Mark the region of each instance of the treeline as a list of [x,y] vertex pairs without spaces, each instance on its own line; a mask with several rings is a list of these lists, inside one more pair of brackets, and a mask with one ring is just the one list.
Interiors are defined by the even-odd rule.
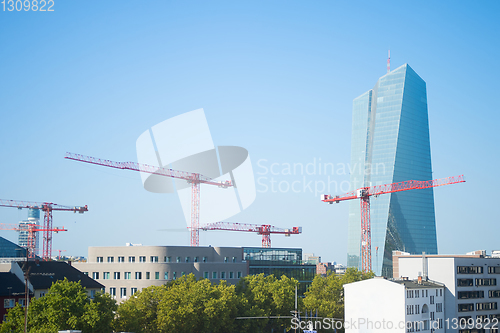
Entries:
[[[295,308],[295,288],[298,284],[297,280],[283,276],[279,278],[273,276],[253,275],[242,278],[237,285],[229,285],[224,281],[214,285],[207,279],[197,280],[192,274],[160,286],[152,286],[136,293],[127,300],[118,305],[108,294],[98,294],[92,300],[87,296],[86,291],[80,284],[65,280],[56,282],[44,297],[32,300],[28,313],[28,332],[55,332],[62,330],[78,329],[85,333],[98,332],[127,332],[144,333],[167,332],[273,332],[282,332],[291,328],[291,319],[278,317],[289,317]],[[345,275],[316,276],[305,297],[298,300],[298,307],[301,312],[311,311],[321,317],[336,318],[343,318],[343,284],[373,277],[371,273],[365,274],[349,267]],[[9,311],[6,320],[0,327],[0,332],[24,332],[24,308],[19,305]]]

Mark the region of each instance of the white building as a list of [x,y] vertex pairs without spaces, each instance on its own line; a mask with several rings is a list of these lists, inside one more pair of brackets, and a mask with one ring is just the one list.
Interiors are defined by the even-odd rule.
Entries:
[[128,243],[128,246],[106,247],[89,247],[88,262],[73,263],[73,266],[105,286],[105,290],[119,302],[124,301],[134,293],[150,286],[159,286],[185,275],[194,274],[197,279],[206,278],[217,284],[220,280],[225,280],[230,284],[236,284],[240,278],[248,275],[248,262],[243,260],[243,248],[227,247],[156,246],[134,246]]
[[[422,274],[432,280],[442,282],[445,286],[445,312],[447,332],[489,332],[493,322],[500,320],[500,311],[497,304],[500,299],[500,288],[498,279],[500,275],[500,257],[486,256],[485,251],[477,251],[464,255],[410,255],[404,252],[394,251],[393,256],[393,277],[407,277],[411,279],[415,278]],[[469,330],[463,321],[473,321],[479,330]],[[460,327],[460,320],[464,323]],[[498,330],[491,330],[491,332],[498,332]],[[480,330],[485,328],[488,330]]]
[[388,280],[382,277],[377,277],[372,279],[356,282],[344,285],[345,299],[345,313],[344,324],[346,333],[369,332],[427,332],[444,333],[444,285],[432,281],[403,279],[399,280]]

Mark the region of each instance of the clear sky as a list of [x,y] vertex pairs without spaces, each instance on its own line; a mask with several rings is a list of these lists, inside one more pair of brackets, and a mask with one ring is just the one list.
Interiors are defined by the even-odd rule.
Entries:
[[[273,225],[281,227],[303,226],[302,236],[271,236],[273,247],[300,247],[329,261],[346,263],[348,204],[324,205],[314,190],[314,184],[332,183],[331,194],[341,194],[332,187],[350,179],[339,167],[333,174],[282,174],[286,163],[348,165],[350,158],[352,100],[371,88],[386,71],[387,49],[391,50],[392,69],[408,63],[427,83],[432,159],[434,178],[465,174],[467,183],[438,188],[434,190],[439,253],[462,253],[479,249],[500,249],[496,195],[500,157],[498,145],[500,54],[500,2],[496,1],[274,1],[206,1],[54,0],[54,12],[4,11],[0,3],[0,198],[52,202],[65,205],[89,205],[89,212],[81,215],[65,212],[54,212],[54,226],[65,226],[70,231],[54,235],[53,248],[67,250],[66,254],[86,256],[88,246],[117,246],[129,242],[147,245],[189,245],[189,234],[167,231],[187,226],[176,194],[153,194],[143,189],[139,173],[87,165],[62,158],[67,151],[119,161],[137,161],[135,143],[140,134],[161,121],[203,107],[215,145],[235,145],[248,149],[257,183],[257,198],[251,206],[229,221]],[[260,246],[260,236],[246,233],[201,232],[201,245],[224,246]],[[0,207],[0,223],[14,223],[27,218],[27,211]],[[298,191],[286,190],[286,185],[296,181],[303,185],[312,181],[312,191],[306,186]],[[16,242],[15,231],[0,231],[0,235]],[[271,181],[284,184],[272,192]],[[275,163],[275,175],[264,171]]]

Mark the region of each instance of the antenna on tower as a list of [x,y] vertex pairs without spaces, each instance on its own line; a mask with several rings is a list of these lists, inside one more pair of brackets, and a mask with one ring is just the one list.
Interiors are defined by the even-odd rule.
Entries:
[[390,48],[388,51],[387,69],[387,73],[391,72],[390,71]]

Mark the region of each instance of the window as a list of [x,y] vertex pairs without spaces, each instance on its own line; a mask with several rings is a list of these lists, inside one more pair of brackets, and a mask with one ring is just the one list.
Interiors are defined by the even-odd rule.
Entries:
[[146,257],[144,256],[140,256],[139,259],[140,264],[141,263],[145,263],[146,261]]
[[181,257],[177,256],[179,257],[176,257],[176,262],[179,263],[181,262]]
[[460,287],[469,286],[473,286],[473,279],[457,279],[457,286]]
[[489,266],[488,269],[488,273],[491,274],[500,274],[500,266]]
[[193,259],[193,262],[198,262],[199,261],[199,257],[195,256]]
[[212,272],[212,279],[217,279],[217,272]]
[[94,299],[96,291],[97,290],[90,290],[90,298],[93,299]]
[[171,261],[171,257],[165,257],[165,262],[170,263]]
[[420,314],[420,305],[418,304],[416,305],[415,306],[415,314]]
[[120,279],[120,272],[114,272],[114,279],[116,280]]
[[185,257],[185,261],[186,263],[190,262],[190,257]]
[[88,276],[88,272],[84,272],[82,273]]
[[103,263],[103,257],[97,257],[97,263]]
[[160,276],[160,273],[159,272],[155,272],[155,279],[158,280],[159,280]]
[[123,256],[119,256],[118,258],[118,262],[121,263],[125,262],[125,261]]
[[443,290],[444,289],[440,289],[440,298],[442,296]]
[[158,256],[151,256],[150,258],[150,262],[154,263],[158,263],[159,261]]
[[435,320],[435,313],[434,312],[430,312],[430,316],[431,320]]
[[208,272],[204,272],[203,274],[203,278],[206,279],[210,278],[209,277],[209,273]]
[[238,272],[237,273],[237,278],[241,278],[242,276],[242,272],[240,271]]
[[135,272],[135,278],[136,280],[141,279],[142,279],[142,272]]
[[496,278],[485,279],[481,278],[476,278],[476,282],[475,280],[476,286],[496,286]]
[[173,272],[173,280],[176,280],[176,272]]
[[168,280],[168,272],[164,272],[164,279],[167,280]]
[[109,263],[113,263],[114,261],[114,257],[110,256],[107,257],[107,262]]
[[425,298],[426,297],[428,297],[428,290],[425,290],[426,294]]
[[236,257],[232,257],[232,262],[235,263],[236,263]]
[[124,279],[131,279],[131,272],[125,272],[124,275]]
[[228,257],[224,257],[224,263],[227,263],[228,261]]
[[207,257],[203,257],[202,260],[203,262],[207,262],[208,261]]
[[479,266],[457,266],[457,274],[482,274],[483,272],[483,267]]
[[430,296],[430,304],[434,304],[434,296]]
[[184,276],[185,274],[185,272],[181,272],[181,276]]
[[474,303],[466,303],[462,304],[458,304],[458,312],[463,312],[474,311]]
[[128,258],[128,262],[131,263],[135,263],[135,256],[129,256]]
[[477,303],[476,306],[476,310],[479,311],[492,310],[496,310],[497,308],[497,303],[495,302],[489,302],[485,303]]
[[15,305],[15,299],[4,299],[4,308],[13,308]]
[[443,310],[442,303],[436,303],[436,312],[443,312]]
[[415,298],[419,298],[420,291],[419,290],[415,290]]
[[490,290],[489,293],[489,298],[500,298],[500,290]]
[[18,302],[23,308],[25,305],[25,298],[22,298],[18,300]]
[[145,278],[148,279],[150,279],[150,272],[146,272]]
[[459,291],[457,294],[457,298],[460,299],[469,299],[484,298],[484,291],[479,290],[477,291]]
[[111,287],[109,290],[109,293],[113,298],[116,297],[116,289],[115,287]]
[[92,274],[92,278],[95,279],[99,279],[99,272],[93,272]]
[[110,279],[110,272],[103,272],[103,279]]
[[221,279],[225,279],[226,277],[226,272],[221,272]]
[[436,289],[436,296],[438,296],[438,289]]
[[234,278],[234,272],[229,272],[229,278],[232,279]]
[[137,288],[136,287],[132,287],[131,290],[131,296],[135,294],[137,292]]
[[126,288],[120,288],[120,298],[125,298],[126,296]]
[[439,324],[439,328],[442,329],[443,327],[443,319],[438,319]]

